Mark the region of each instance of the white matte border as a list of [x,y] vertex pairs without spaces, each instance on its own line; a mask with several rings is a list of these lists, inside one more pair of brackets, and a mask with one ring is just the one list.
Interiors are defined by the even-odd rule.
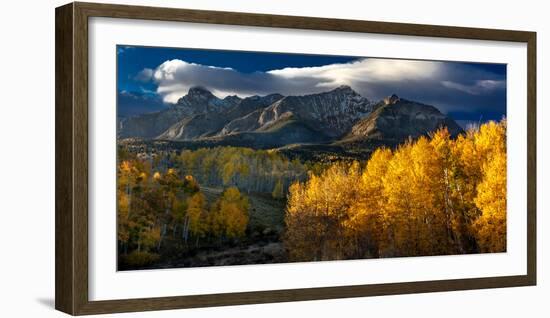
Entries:
[[[525,43],[450,39],[340,32],[283,29],[105,18],[89,18],[89,25],[89,301],[101,300],[190,295],[218,293],[418,281],[516,275],[526,275],[527,225],[527,158],[527,48]],[[508,180],[507,253],[318,262],[151,270],[116,272],[116,44],[171,47],[238,50],[341,55],[355,56],[507,63]]]

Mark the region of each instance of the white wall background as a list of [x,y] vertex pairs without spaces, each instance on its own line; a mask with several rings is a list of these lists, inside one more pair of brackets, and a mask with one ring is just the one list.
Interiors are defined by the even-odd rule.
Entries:
[[[0,83],[0,300],[0,317],[60,317],[64,315],[53,310],[54,284],[54,8],[65,3],[57,0],[35,1],[16,0],[4,3],[0,13]],[[319,301],[197,309],[132,314],[138,317],[237,317],[295,317],[299,314],[318,317],[349,316],[394,317],[398,316],[447,317],[549,317],[550,274],[547,270],[550,252],[546,247],[550,242],[550,237],[545,230],[550,224],[547,212],[550,207],[548,192],[549,168],[544,163],[550,161],[550,145],[546,141],[550,136],[550,126],[543,124],[550,120],[550,110],[544,107],[550,97],[545,89],[550,83],[550,70],[546,59],[550,54],[550,27],[544,1],[478,1],[464,0],[451,2],[439,1],[397,1],[389,0],[372,2],[347,0],[329,1],[287,0],[234,0],[225,2],[212,0],[191,1],[158,0],[116,1],[103,0],[107,2],[189,8],[357,19],[525,30],[538,31],[538,240],[539,244],[538,257],[539,278],[537,287],[516,288]]]

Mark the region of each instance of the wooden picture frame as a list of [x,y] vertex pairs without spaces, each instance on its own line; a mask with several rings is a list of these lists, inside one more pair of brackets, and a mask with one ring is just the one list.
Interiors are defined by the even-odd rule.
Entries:
[[[536,33],[531,32],[379,22],[228,12],[223,12],[74,2],[56,9],[56,125],[56,252],[55,309],[74,315],[156,310],[278,302],[431,292],[536,285]],[[90,301],[88,295],[89,278],[88,273],[88,68],[88,21],[89,17],[101,17],[205,23],[223,25],[258,26],[262,27],[354,32],[431,37],[519,42],[527,44],[527,128],[527,215],[527,274],[518,276],[492,277],[397,283],[297,289],[135,299],[120,299],[100,301]]]

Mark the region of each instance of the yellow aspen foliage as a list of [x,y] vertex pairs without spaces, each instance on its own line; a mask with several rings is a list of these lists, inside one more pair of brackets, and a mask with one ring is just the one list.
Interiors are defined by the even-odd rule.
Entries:
[[207,216],[208,210],[207,212],[206,200],[205,195],[199,192],[193,195],[187,199],[187,215],[189,219],[189,229],[192,235],[197,236],[203,236],[207,233],[208,229]]
[[[151,161],[125,155],[118,163],[117,206],[118,242],[125,254],[161,252],[168,237],[183,239],[187,247],[188,233],[195,241],[195,247],[199,249],[199,238],[208,244],[216,237],[220,242],[245,235],[249,222],[250,202],[241,192],[270,194],[275,198],[286,198],[284,245],[290,259],[298,261],[404,256],[434,255],[506,251],[506,121],[489,122],[452,137],[444,127],[426,136],[409,140],[395,149],[379,148],[364,162],[327,162],[302,163],[297,160],[291,161],[275,151],[256,151],[244,148],[224,147],[191,151],[185,150],[174,156],[178,163],[168,168],[156,164],[153,170]],[[228,188],[209,206],[198,182],[206,189],[223,185]]]
[[184,179],[183,185],[185,190],[188,192],[193,193],[200,191],[200,187],[198,183],[194,177],[190,175],[186,175]]
[[433,134],[431,141],[422,136],[412,147],[411,154],[413,161],[412,177],[414,181],[412,191],[417,228],[417,255],[436,255],[448,253],[453,250],[452,241],[452,219],[454,211],[452,201],[451,186],[453,175],[450,160],[450,136],[447,129],[442,129]]
[[477,194],[477,185],[481,182],[482,174],[481,168],[484,163],[483,156],[476,150],[475,141],[477,133],[475,130],[471,129],[464,134],[457,137],[452,148],[452,154],[456,161],[456,168],[455,191],[457,197],[456,201],[462,214],[464,225],[463,231],[469,236],[473,236],[472,231],[469,226],[479,215],[479,210],[474,203],[474,199]]
[[388,167],[385,175],[381,176],[383,183],[383,194],[385,199],[385,203],[383,207],[384,215],[384,242],[382,242],[381,251],[382,256],[399,256],[405,251],[415,252],[411,250],[414,245],[410,240],[413,236],[413,213],[410,205],[411,201],[411,194],[409,190],[412,187],[409,168],[411,163],[410,152],[410,143],[400,147],[388,163]]
[[294,183],[290,186],[285,217],[287,228],[284,242],[291,259],[303,261],[354,258],[452,254],[506,251],[506,120],[499,123],[489,122],[458,136],[451,136],[445,127],[430,135],[406,142],[393,151],[386,149],[377,149],[371,156],[363,170],[356,164],[350,166],[343,163],[336,163],[310,174],[307,181]]
[[467,183],[464,185],[469,187],[463,189],[463,194],[468,195],[468,199],[473,202],[471,194],[475,195],[475,186],[481,178],[481,167],[482,163],[481,161],[482,157],[476,148],[475,139],[476,141],[477,131],[470,129],[464,134],[458,136],[455,142],[455,145],[452,150],[454,156],[458,159],[458,163],[463,174],[462,177]]
[[247,197],[241,194],[239,190],[235,187],[230,187],[225,190],[215,204],[210,214],[210,226],[211,224],[213,234],[217,236],[224,236],[230,238],[236,238],[244,236],[249,219],[249,202]]
[[[481,211],[481,215],[475,220],[474,225],[476,232],[477,242],[482,252],[506,252],[506,207],[507,201],[506,197],[507,181],[506,173],[507,165],[505,143],[505,124],[500,124],[492,123],[480,129],[479,138],[475,138],[488,154],[488,159],[482,167],[483,178],[481,183],[477,187],[477,195],[474,201],[476,205]],[[491,145],[487,140],[492,139],[500,141]]]
[[222,175],[223,179],[223,183],[226,185],[230,183],[231,180],[234,176],[237,170],[237,168],[235,162],[229,161],[223,166]]
[[230,238],[243,237],[248,223],[248,216],[244,208],[235,203],[227,202],[222,202],[220,205],[220,214],[224,216],[225,222],[225,233],[226,237]]
[[385,240],[382,245],[381,255],[386,256],[429,255],[438,254],[441,247],[446,245],[443,208],[443,204],[438,196],[440,192],[441,166],[434,154],[434,149],[425,137],[421,137],[415,144],[409,142],[397,149],[393,157],[388,163],[386,174],[382,176],[383,184],[383,192],[386,202],[383,207],[384,213],[384,233]]
[[291,187],[286,212],[286,219],[287,232],[285,240],[291,259],[298,260],[334,260],[347,258],[349,253],[355,251],[353,238],[346,229],[349,218],[349,207],[357,196],[357,189],[355,185],[359,182],[360,174],[359,164],[355,161],[352,165],[340,164],[333,165],[320,176],[311,174],[309,180],[304,184],[296,183]]
[[355,247],[358,255],[379,257],[380,242],[384,239],[383,235],[384,219],[385,215],[384,213],[385,199],[383,191],[383,182],[381,176],[386,175],[387,165],[392,156],[391,150],[384,148],[378,148],[372,155],[357,185],[358,189],[358,198],[351,204],[350,211],[350,218],[347,225],[349,229],[355,237],[356,245]]
[[128,195],[124,192],[119,190],[117,193],[117,228],[118,226],[117,232],[118,240],[126,244],[130,238],[129,227],[129,200]]
[[459,201],[458,185],[459,173],[457,169],[456,158],[453,152],[455,146],[455,142],[446,128],[441,128],[433,134],[429,143],[433,147],[427,155],[432,157],[433,161],[426,165],[431,171],[427,178],[430,180],[430,188],[433,195],[432,199],[433,217],[430,227],[438,230],[437,234],[432,242],[436,244],[432,250],[433,254],[449,254],[464,253],[464,248],[463,239],[464,223],[463,212],[458,201]]
[[506,152],[506,121],[504,120],[499,123],[492,121],[490,121],[480,126],[479,131],[475,137],[475,144],[476,150],[481,158],[488,160],[493,153],[502,153]]
[[161,175],[159,172],[155,172],[153,175],[153,179],[156,181],[160,180],[162,176]]
[[128,193],[130,192],[130,188],[134,186],[135,182],[135,170],[130,162],[131,161],[122,161],[119,166],[118,173],[118,180],[117,178],[119,188],[125,189],[123,190]]
[[141,236],[141,246],[147,250],[152,248],[156,246],[158,243],[161,237],[161,230],[159,226],[154,226],[144,231],[142,235]]
[[[291,260],[302,261],[314,260],[316,254],[318,254],[318,247],[315,243],[315,238],[312,238],[310,233],[317,233],[314,227],[317,223],[313,211],[308,208],[305,203],[306,191],[306,185],[299,182],[296,182],[289,187],[289,195],[287,199],[287,207],[285,217],[286,228],[285,245],[288,251]],[[310,179],[315,177],[313,174]]]
[[175,199],[177,200],[173,200],[171,209],[173,218],[175,223],[178,224],[182,224],[184,221],[187,214],[188,205],[188,201],[187,200],[183,200]]
[[213,204],[211,205],[207,220],[208,224],[208,228],[210,229],[210,234],[215,237],[221,238],[225,232],[225,220],[224,216],[219,212],[220,208],[220,200],[218,200]]

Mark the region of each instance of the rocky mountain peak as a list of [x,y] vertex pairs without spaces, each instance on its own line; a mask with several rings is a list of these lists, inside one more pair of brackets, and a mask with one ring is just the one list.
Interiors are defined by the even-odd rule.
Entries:
[[462,132],[462,130],[458,124],[437,109],[433,106],[400,98],[396,95],[392,95],[383,99],[372,113],[367,117],[358,121],[352,128],[345,140],[355,140],[360,139],[364,140],[371,139],[385,140],[389,144],[398,144],[409,137],[416,138],[420,136],[425,135],[442,127],[446,127],[453,137]]
[[345,85],[341,85],[330,91],[327,93],[334,93],[350,95],[357,95],[359,94],[350,87],[351,86]]
[[190,88],[187,95],[181,98],[186,98],[196,100],[196,101],[201,100],[208,100],[214,98],[216,98],[210,91],[203,87],[199,86],[195,86]]
[[190,88],[187,94],[179,99],[174,108],[187,115],[215,112],[219,112],[237,105],[241,101],[237,96],[229,98],[220,99],[214,95],[206,88],[199,86],[195,86]]
[[391,94],[393,95],[384,98],[384,100],[383,100],[385,105],[391,105],[395,104],[401,100],[396,94]]
[[253,123],[246,128],[251,129],[268,129],[269,127],[280,126],[281,122],[287,121],[291,118],[298,120],[306,124],[321,130],[327,135],[335,137],[340,136],[350,129],[357,120],[366,116],[372,111],[372,105],[370,101],[356,93],[351,87],[343,85],[330,91],[314,94],[299,96],[287,96],[275,102],[258,114],[255,122],[247,119],[247,123]]
[[239,104],[242,100],[239,96],[235,95],[228,95],[222,100],[225,102],[231,105],[231,106],[235,106]]

